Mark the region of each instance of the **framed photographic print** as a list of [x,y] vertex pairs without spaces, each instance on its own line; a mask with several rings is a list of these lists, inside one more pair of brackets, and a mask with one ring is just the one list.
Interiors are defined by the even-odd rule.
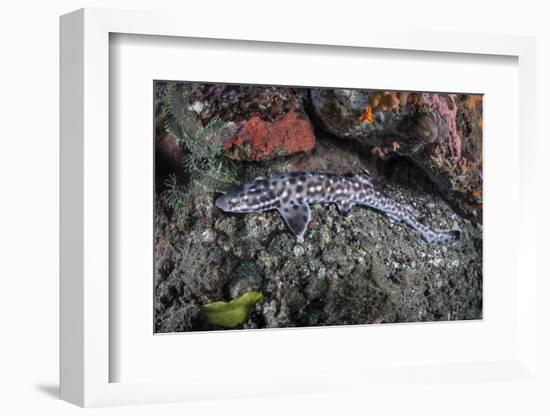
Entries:
[[522,105],[534,98],[534,40],[523,37],[421,32],[375,27],[360,35],[353,27],[329,36],[318,26],[306,35],[296,29],[281,32],[269,25],[251,26],[245,35],[233,33],[228,21],[206,27],[174,14],[85,9],[61,17],[61,397],[82,407],[260,395],[380,389],[398,379],[401,389],[414,382],[429,392],[434,383],[537,382],[535,375],[536,321],[533,216],[524,214],[533,191],[528,172],[531,164],[519,142],[535,140],[532,116]]

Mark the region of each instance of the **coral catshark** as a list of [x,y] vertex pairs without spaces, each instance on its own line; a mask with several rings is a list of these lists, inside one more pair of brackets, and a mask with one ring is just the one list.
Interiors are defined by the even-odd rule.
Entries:
[[348,215],[355,205],[367,206],[383,212],[392,221],[403,222],[417,231],[423,240],[429,243],[442,243],[457,239],[459,235],[459,230],[447,230],[439,231],[431,229],[417,220],[415,210],[410,204],[399,202],[375,189],[372,178],[366,169],[363,172],[354,176],[343,176],[329,173],[297,172],[285,174],[247,183],[217,198],[216,203],[217,207],[226,212],[244,213],[257,212],[275,209],[279,210],[288,226],[301,243],[311,217],[310,204],[321,203],[335,203],[342,215]]

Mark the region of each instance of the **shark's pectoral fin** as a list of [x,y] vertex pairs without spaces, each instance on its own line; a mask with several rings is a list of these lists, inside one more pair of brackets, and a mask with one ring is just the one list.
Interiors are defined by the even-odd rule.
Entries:
[[345,216],[349,215],[355,205],[355,203],[351,201],[337,201],[336,204],[342,216]]
[[400,217],[394,214],[387,212],[385,212],[385,215],[389,218],[390,222],[400,222],[403,220]]
[[284,205],[279,208],[279,211],[290,229],[301,243],[311,217],[311,210],[309,204],[305,202],[299,203]]

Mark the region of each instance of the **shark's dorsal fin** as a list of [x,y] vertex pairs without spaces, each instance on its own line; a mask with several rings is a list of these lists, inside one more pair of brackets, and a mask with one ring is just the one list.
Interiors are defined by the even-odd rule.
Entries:
[[416,209],[412,203],[402,203],[403,208],[407,211],[414,217],[418,216],[417,215]]
[[374,187],[374,182],[372,177],[368,171],[367,169],[363,169],[362,172],[354,176],[356,179],[370,187]]

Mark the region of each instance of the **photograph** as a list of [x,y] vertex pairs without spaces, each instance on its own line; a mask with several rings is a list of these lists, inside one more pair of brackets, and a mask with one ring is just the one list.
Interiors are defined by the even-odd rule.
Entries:
[[196,331],[214,331],[483,320],[483,94],[472,92],[445,92],[300,86],[230,84],[197,81],[157,80],[153,82],[154,162],[154,334]]
[[2,395],[0,416],[38,415],[89,416],[149,416],[156,413],[203,416],[358,415],[365,413],[402,416],[550,415],[550,282],[546,258],[550,252],[550,169],[545,169],[550,147],[545,115],[550,113],[550,19],[544,1],[486,2],[466,0],[445,7],[433,1],[356,2],[247,1],[23,0],[3,3],[0,26],[3,58],[2,203]]

